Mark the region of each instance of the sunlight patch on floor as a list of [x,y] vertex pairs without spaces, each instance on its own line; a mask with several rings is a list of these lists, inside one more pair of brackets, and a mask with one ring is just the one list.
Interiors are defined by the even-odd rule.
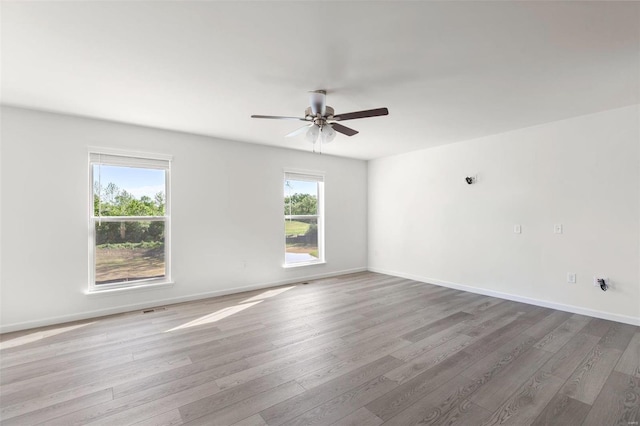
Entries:
[[238,303],[244,303],[251,302],[259,300],[263,300],[272,297],[276,296],[296,287],[297,286],[290,286],[292,287],[287,287],[270,290],[268,290],[258,295],[257,295]]
[[254,302],[236,305],[237,306],[228,307],[207,315],[201,317],[189,322],[173,328],[166,331],[166,332],[170,332],[174,331],[216,322],[220,320],[228,317],[242,311],[255,305],[262,302],[262,300]]
[[60,334],[80,328],[93,324],[95,322],[86,323],[63,327],[42,331],[35,332],[30,334],[20,336],[15,338],[0,342],[0,350],[11,348],[30,343],[49,337]]

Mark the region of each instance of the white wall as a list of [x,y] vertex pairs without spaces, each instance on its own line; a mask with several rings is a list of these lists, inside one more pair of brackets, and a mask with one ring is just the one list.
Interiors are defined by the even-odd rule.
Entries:
[[[632,106],[473,140],[371,161],[369,165],[369,269],[489,294],[494,294],[640,325],[640,156],[639,107]],[[606,275],[612,280],[613,288],[605,293],[592,285],[593,275]],[[467,185],[463,177],[478,173],[478,184]],[[577,284],[566,283],[566,272],[577,272]],[[555,222],[564,225],[564,233],[558,236],[552,232]],[[513,234],[514,224],[522,224],[522,234]]]
[[[217,294],[299,280],[306,278],[366,269],[367,255],[367,162],[275,148],[82,118],[3,107],[1,142],[1,265],[0,286],[2,331],[6,331]],[[88,146],[108,147],[173,155],[172,174],[172,257],[173,287],[111,295],[87,296],[88,264]],[[283,186],[283,168],[325,171],[326,264],[290,269],[281,268],[284,261]]]

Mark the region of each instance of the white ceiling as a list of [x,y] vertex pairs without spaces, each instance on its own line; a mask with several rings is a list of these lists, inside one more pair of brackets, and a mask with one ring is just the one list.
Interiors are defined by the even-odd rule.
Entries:
[[640,3],[634,2],[119,2],[6,2],[2,2],[2,103],[290,148],[312,150],[303,137],[283,138],[302,123],[251,119],[250,114],[302,116],[308,101],[307,90],[328,89],[328,102],[338,113],[387,106],[390,116],[344,122],[361,133],[351,138],[340,135],[324,151],[339,156],[369,159],[464,140],[640,102]]

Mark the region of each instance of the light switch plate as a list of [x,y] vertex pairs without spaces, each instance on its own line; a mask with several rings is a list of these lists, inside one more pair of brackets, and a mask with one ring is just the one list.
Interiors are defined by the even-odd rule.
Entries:
[[513,232],[517,234],[520,234],[522,232],[521,225],[517,224],[518,225],[514,225]]
[[555,224],[554,227],[554,233],[557,234],[562,234],[563,232],[563,228],[562,224]]

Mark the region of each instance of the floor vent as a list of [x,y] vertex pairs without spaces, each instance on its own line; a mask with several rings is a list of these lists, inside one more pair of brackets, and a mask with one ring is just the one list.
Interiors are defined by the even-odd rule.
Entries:
[[159,308],[154,308],[146,309],[141,312],[144,314],[151,313],[159,311],[163,311],[167,309],[165,307],[161,307]]

